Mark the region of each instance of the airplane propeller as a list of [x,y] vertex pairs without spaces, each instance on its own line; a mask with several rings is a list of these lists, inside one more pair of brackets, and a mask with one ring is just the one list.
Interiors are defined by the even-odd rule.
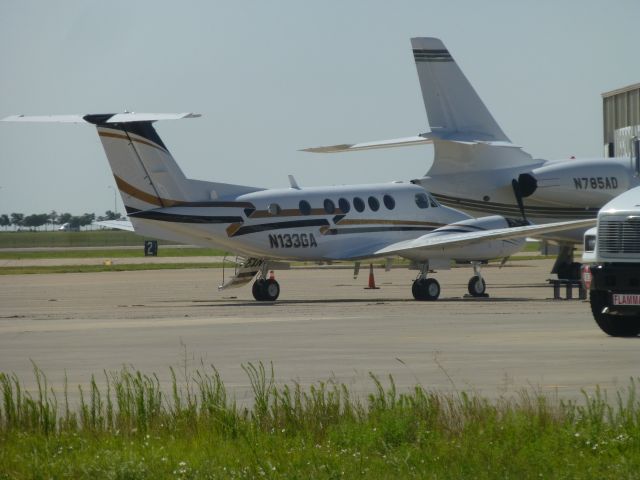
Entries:
[[512,186],[514,193],[523,221],[528,224],[529,223],[526,217],[523,199],[533,194],[537,188],[537,180],[532,175],[524,173],[519,175],[518,179],[512,179]]
[[517,203],[521,214],[522,220],[526,223],[528,223],[525,212],[522,193],[521,189],[520,184],[517,179],[512,179],[512,186]]

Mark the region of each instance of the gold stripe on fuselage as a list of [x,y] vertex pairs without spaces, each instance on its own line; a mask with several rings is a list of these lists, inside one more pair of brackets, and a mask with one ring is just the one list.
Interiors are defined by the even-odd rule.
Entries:
[[115,180],[119,190],[141,201],[162,207],[177,206],[186,204],[187,202],[161,198],[155,195],[143,191],[128,183],[118,176],[114,175]]
[[99,130],[99,136],[119,139],[127,141],[131,141],[149,146],[158,149],[164,153],[168,154],[169,152],[160,146],[145,139],[137,137],[137,136],[121,134],[122,133],[107,132],[103,130]]
[[226,230],[228,237],[230,237],[234,236],[237,231],[243,226],[243,223],[231,223],[226,229]]
[[400,220],[378,219],[348,219],[344,218],[335,224],[340,226],[353,225],[373,225],[377,224],[386,225],[396,225],[417,226],[421,226],[432,227],[436,228],[445,225],[441,223],[428,222],[409,220]]
[[[302,217],[307,216],[319,216],[328,215],[324,209],[320,208],[312,209],[309,214],[303,214],[297,207],[292,209],[282,209],[279,213],[275,214],[271,214],[268,210],[257,210],[250,214],[248,218],[255,219],[267,218],[290,217],[294,217],[298,216]],[[335,213],[331,214],[332,216],[338,215],[342,215],[342,212],[338,209],[336,209]]]

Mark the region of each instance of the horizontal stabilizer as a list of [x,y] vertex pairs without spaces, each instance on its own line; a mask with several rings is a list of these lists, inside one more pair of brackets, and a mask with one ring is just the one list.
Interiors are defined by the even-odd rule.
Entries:
[[142,113],[124,112],[126,113],[108,114],[91,114],[79,115],[75,114],[69,115],[49,115],[37,116],[15,115],[4,118],[2,121],[9,122],[34,122],[57,123],[78,123],[101,124],[127,123],[134,122],[154,122],[160,120],[171,120],[187,118],[196,118],[201,116],[200,114],[188,113]]
[[315,147],[303,149],[301,151],[316,153],[335,153],[357,151],[375,149],[409,146],[434,143],[429,133],[427,133],[416,136],[385,140],[352,144],[343,144],[328,146]]
[[98,221],[91,223],[93,225],[101,227],[114,229],[128,231],[135,231],[133,226],[131,222],[127,220],[107,220],[105,221]]
[[402,255],[407,253],[420,251],[427,254],[431,251],[439,251],[444,247],[465,246],[491,240],[502,240],[524,238],[540,234],[595,226],[597,218],[589,219],[551,223],[540,225],[530,225],[517,227],[460,233],[438,235],[428,234],[413,240],[398,242],[376,251],[375,255]]

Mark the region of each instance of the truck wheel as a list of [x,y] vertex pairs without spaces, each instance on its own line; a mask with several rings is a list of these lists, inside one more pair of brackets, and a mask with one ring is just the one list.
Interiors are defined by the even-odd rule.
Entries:
[[640,317],[634,316],[621,316],[602,313],[603,308],[609,304],[608,299],[608,293],[605,291],[590,291],[590,302],[592,313],[596,322],[603,332],[611,336],[618,337],[633,337],[640,334]]

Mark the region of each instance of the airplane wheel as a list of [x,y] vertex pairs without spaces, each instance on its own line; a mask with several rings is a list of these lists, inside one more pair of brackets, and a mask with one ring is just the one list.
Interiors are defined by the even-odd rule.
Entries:
[[421,301],[435,301],[439,297],[440,291],[440,286],[438,282],[434,279],[418,279],[413,282],[412,289],[412,293],[415,299]]
[[270,301],[274,301],[278,298],[280,291],[279,283],[273,279],[266,280],[263,288],[264,296],[263,300]]
[[476,275],[471,278],[468,283],[468,291],[471,296],[477,297],[484,296],[486,289],[486,284],[484,280],[480,277]]
[[440,294],[440,286],[438,282],[434,278],[426,279],[424,293],[425,291],[425,300],[429,301],[433,301],[437,300]]
[[418,279],[413,282],[412,287],[412,292],[414,299],[419,301],[424,300],[423,296],[425,279]]
[[252,292],[254,299],[258,301],[262,301],[266,300],[266,281],[263,279],[259,279],[254,282],[252,288]]

